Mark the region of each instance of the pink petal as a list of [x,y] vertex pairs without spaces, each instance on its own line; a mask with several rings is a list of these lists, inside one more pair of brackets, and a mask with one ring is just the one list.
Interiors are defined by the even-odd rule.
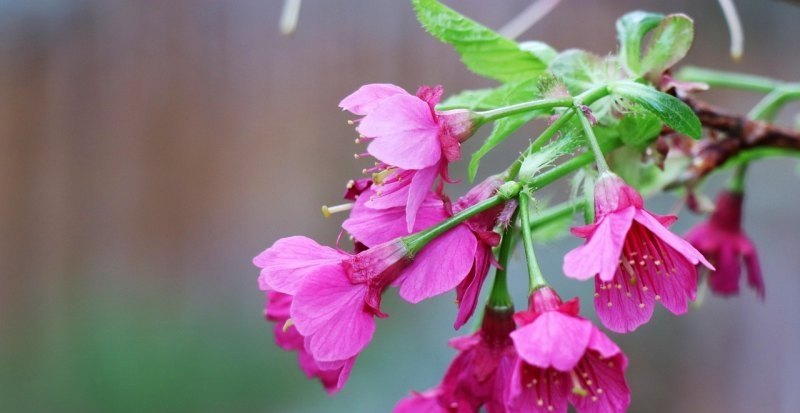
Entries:
[[419,170],[414,174],[409,187],[407,204],[405,209],[406,217],[407,230],[412,233],[417,216],[418,211],[430,192],[431,187],[438,173],[439,164]]
[[[620,348],[605,334],[601,330],[594,326],[593,327],[588,346],[588,349],[595,351],[604,358],[610,358],[622,353]],[[626,363],[623,367],[627,367],[627,360]]]
[[696,299],[697,283],[697,268],[681,255],[667,246],[663,249],[669,254],[669,258],[675,271],[659,273],[650,273],[649,277],[655,291],[658,295],[658,301],[673,314],[679,315],[684,314],[688,311],[689,301]]
[[566,276],[581,280],[586,280],[598,274],[602,280],[610,280],[618,267],[621,253],[625,238],[630,227],[636,210],[632,206],[628,208],[608,214],[599,221],[593,233],[585,244],[569,252],[564,259],[563,270]]
[[546,370],[525,365],[524,361],[518,359],[512,373],[508,389],[507,404],[510,412],[541,413],[566,413],[568,406],[567,398],[570,391],[568,374],[550,369]]
[[399,293],[402,298],[412,303],[417,303],[423,300],[454,289],[468,274],[474,262],[477,245],[477,240],[471,231],[464,225],[459,225],[431,242],[417,254],[412,264],[404,270]]
[[552,367],[560,371],[570,371],[583,356],[589,343],[593,327],[590,321],[569,316],[558,311],[546,311],[529,324],[514,331],[510,334],[519,356],[529,364],[542,368]]
[[643,292],[641,283],[630,284],[619,272],[611,282],[603,283],[599,278],[595,277],[595,308],[599,319],[606,328],[617,333],[624,333],[633,331],[650,320],[654,311],[655,303],[652,291]]
[[758,296],[761,300],[765,300],[765,286],[756,249],[751,247],[749,251],[744,251],[744,260],[748,271],[747,278],[748,285],[756,291]]
[[339,104],[342,109],[347,110],[357,115],[366,115],[375,109],[380,102],[389,97],[396,95],[411,95],[406,91],[398,86],[391,84],[368,84],[362,86],[357,90],[343,99]]
[[324,272],[340,265],[342,259],[347,258],[346,254],[332,248],[320,245],[306,237],[294,236],[277,240],[273,246],[264,251],[253,259],[253,264],[262,269],[259,278],[259,285],[262,290],[270,289],[283,293],[293,295],[304,278],[318,272]]
[[[358,198],[348,219],[343,222],[342,227],[357,240],[367,246],[372,247],[396,238],[409,235],[406,225],[406,214],[404,206],[384,209],[375,209],[368,207],[369,203],[368,199],[373,194],[371,190],[365,192]],[[417,232],[436,224],[447,218],[443,203],[435,194],[429,191],[417,213],[417,218],[412,232]]]
[[358,128],[359,133],[373,139],[367,149],[369,153],[382,162],[405,169],[414,170],[422,169],[434,165],[441,159],[441,146],[438,138],[439,128],[427,104],[418,98],[406,95],[395,95],[384,100],[371,112],[360,121]]
[[709,274],[709,287],[716,293],[723,295],[734,295],[739,293],[739,281],[741,273],[741,265],[740,258],[737,251],[735,251],[731,245],[727,245],[718,251],[718,255],[715,262],[717,269]]
[[392,411],[394,413],[448,413],[448,411],[440,406],[438,402],[438,398],[441,393],[439,389],[431,389],[422,393],[412,392],[412,394],[408,397],[399,401]]
[[367,290],[366,284],[351,284],[341,265],[337,271],[319,272],[306,278],[299,288],[294,298],[291,309],[292,320],[300,333],[307,337],[306,348],[319,362],[345,360],[357,355],[371,340],[375,327],[373,316],[364,311],[364,300]]
[[[574,393],[569,393],[569,399],[578,413],[624,413],[630,405],[630,392],[624,376],[624,370],[627,363],[626,357],[621,353],[612,358],[600,358],[597,354],[589,353],[582,362],[580,368],[575,372],[579,375],[587,374],[591,381],[591,385],[584,385],[588,393],[585,397]],[[598,389],[602,389],[601,393]]]
[[468,276],[459,287],[464,286],[463,289],[459,288],[462,292],[459,298],[457,318],[454,323],[454,328],[457,330],[469,320],[474,313],[481,290],[491,265],[492,253],[491,249],[485,246],[485,244],[479,244],[476,249],[476,253],[475,262]]
[[661,223],[648,212],[644,210],[637,210],[634,219],[643,225],[648,229],[665,243],[682,255],[694,265],[701,263],[708,268],[713,270],[714,268],[705,258],[701,253],[685,240],[666,229]]

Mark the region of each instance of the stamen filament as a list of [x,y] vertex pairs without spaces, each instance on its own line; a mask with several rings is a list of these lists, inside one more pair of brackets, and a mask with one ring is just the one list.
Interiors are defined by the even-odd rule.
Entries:
[[343,204],[337,205],[330,207],[324,204],[321,208],[322,213],[325,218],[329,218],[333,214],[347,211],[352,209],[355,203],[347,203]]

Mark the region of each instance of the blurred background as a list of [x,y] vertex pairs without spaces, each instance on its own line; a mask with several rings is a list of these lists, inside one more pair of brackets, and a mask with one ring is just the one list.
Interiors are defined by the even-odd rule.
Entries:
[[[279,351],[262,316],[263,300],[250,259],[283,235],[305,234],[325,243],[334,244],[342,217],[322,218],[319,205],[337,203],[345,183],[365,166],[352,158],[354,133],[336,103],[364,82],[392,82],[413,91],[420,84],[443,84],[449,92],[493,85],[463,69],[452,49],[423,33],[407,1],[307,1],[302,4],[297,32],[290,38],[279,35],[280,0],[195,1],[0,0],[0,412],[386,412],[411,389],[421,390],[436,385],[454,353],[444,343],[454,335],[452,294],[411,307],[387,293],[385,309],[392,317],[380,321],[374,341],[359,360],[347,387],[333,399],[299,372],[294,355]],[[800,402],[800,258],[799,181],[794,160],[760,162],[751,168],[745,226],[759,246],[767,284],[767,301],[761,304],[750,290],[731,300],[709,296],[701,307],[678,319],[659,309],[653,322],[630,336],[611,335],[631,357],[628,378],[633,391],[632,412],[795,412]],[[800,8],[788,1],[738,0],[746,34],[745,59],[737,65],[728,58],[728,32],[716,1],[581,0],[564,3],[520,38],[542,40],[559,49],[580,47],[602,54],[616,51],[614,20],[631,9],[687,13],[697,21],[696,41],[687,63],[752,72],[789,80],[800,80]],[[584,315],[592,317],[591,284],[569,281],[560,276],[561,256],[578,241],[567,239],[540,247],[543,266],[564,296],[581,295]],[[531,1],[446,1],[489,27],[500,28]],[[483,162],[482,176],[505,167],[541,125],[528,126]],[[745,113],[760,97],[742,92],[713,92],[704,99]],[[523,303],[524,269],[516,259],[512,274],[518,302]],[[677,199],[666,194],[651,204],[657,212],[668,212]],[[675,228],[685,230],[700,217],[684,214]],[[464,146],[465,157],[478,147],[486,130]],[[465,162],[451,168],[456,177],[464,177]],[[799,107],[793,106],[780,121],[788,124]],[[711,196],[723,180],[716,176],[708,186]],[[565,197],[566,188],[556,189],[554,197]],[[452,193],[461,195],[467,187],[462,183]]]

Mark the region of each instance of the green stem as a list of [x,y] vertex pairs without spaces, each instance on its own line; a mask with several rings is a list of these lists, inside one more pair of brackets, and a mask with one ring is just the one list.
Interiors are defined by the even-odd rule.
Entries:
[[559,107],[568,107],[572,105],[573,101],[571,98],[563,98],[559,99],[543,99],[520,103],[508,106],[475,113],[482,122],[487,122],[510,116],[535,110],[548,109]]
[[789,84],[778,87],[769,93],[750,110],[748,117],[755,120],[760,120],[772,122],[778,114],[783,105],[790,101],[800,99],[800,85],[794,84]]
[[441,235],[463,222],[472,217],[517,196],[521,189],[521,185],[515,182],[507,182],[498,190],[498,194],[491,197],[462,211],[450,218],[430,228],[415,234],[402,238],[407,248],[409,256],[413,257],[415,255],[431,241]]
[[575,113],[575,109],[570,109],[564,113],[543,131],[530,145],[528,149],[521,154],[507,170],[505,173],[506,180],[515,179],[517,176],[524,160],[528,155],[540,149],[547,144],[551,137],[557,133],[564,124],[570,120]]
[[514,225],[518,215],[519,209],[512,215],[509,225],[503,233],[498,255],[498,262],[499,266],[496,271],[493,285],[490,294],[488,303],[490,307],[497,308],[502,307],[509,308],[513,306],[513,301],[508,290],[507,283],[507,273],[509,256],[513,248]]
[[728,185],[728,191],[735,193],[743,193],[745,185],[745,177],[748,166],[748,163],[743,163],[738,165],[735,171],[731,177],[730,181]]
[[720,87],[744,90],[756,92],[768,93],[784,84],[779,81],[765,77],[739,73],[722,71],[691,66],[687,66],[678,71],[676,77],[680,80],[705,83],[713,87]]
[[610,93],[607,85],[602,85],[588,90],[580,94],[573,99],[569,109],[565,112],[542,132],[530,145],[528,149],[524,151],[506,171],[505,176],[507,180],[515,179],[517,176],[524,160],[528,155],[539,150],[547,144],[552,136],[560,130],[566,122],[568,122],[577,111],[576,106],[584,104],[589,105],[606,96]]
[[588,204],[583,200],[578,201],[566,202],[546,209],[534,217],[535,219],[530,223],[531,231],[534,231],[551,223],[571,216],[585,209]]
[[[594,160],[595,156],[593,152],[589,151],[576,156],[553,168],[543,173],[524,183],[534,190],[538,190],[549,184],[578,169],[589,164]],[[607,152],[620,146],[620,142],[615,140],[604,142],[599,145],[602,153]]]
[[609,168],[602,151],[599,145],[590,122],[587,116],[583,111],[583,110],[578,109],[580,123],[590,147],[594,154],[599,172],[607,172]]
[[523,244],[525,252],[529,277],[529,293],[547,284],[534,253],[532,236],[529,203],[529,195],[524,191],[520,193],[518,198],[519,204],[518,208],[521,221],[521,228]]

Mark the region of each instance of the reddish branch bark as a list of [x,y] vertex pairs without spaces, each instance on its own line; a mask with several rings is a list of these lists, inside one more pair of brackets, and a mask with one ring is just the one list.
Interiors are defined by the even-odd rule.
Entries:
[[693,162],[680,181],[691,182],[699,180],[742,151],[755,148],[780,148],[800,151],[800,132],[774,126],[764,122],[750,120],[741,115],[732,115],[701,101],[691,98],[682,98],[684,102],[691,107],[698,116],[704,128],[712,132],[699,142],[693,151]]

